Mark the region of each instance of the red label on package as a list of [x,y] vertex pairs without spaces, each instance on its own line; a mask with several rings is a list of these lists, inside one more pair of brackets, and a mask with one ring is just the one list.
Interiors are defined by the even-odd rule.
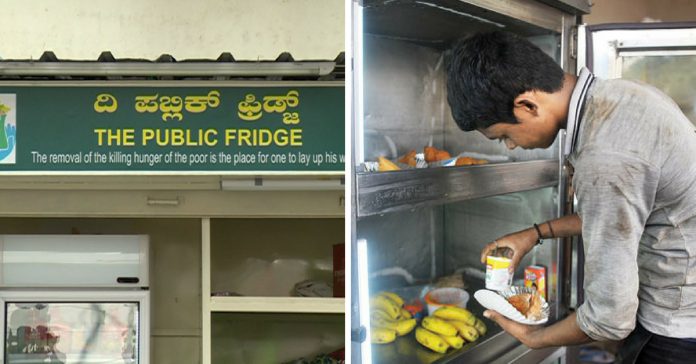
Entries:
[[546,267],[533,265],[526,268],[524,273],[525,279],[524,283],[525,287],[535,287],[546,301]]

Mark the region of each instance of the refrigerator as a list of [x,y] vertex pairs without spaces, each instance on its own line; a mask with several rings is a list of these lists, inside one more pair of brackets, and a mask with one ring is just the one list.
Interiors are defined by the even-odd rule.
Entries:
[[[479,260],[483,246],[504,235],[572,212],[573,202],[568,192],[569,172],[562,157],[564,135],[560,134],[551,147],[541,150],[508,150],[505,145],[490,141],[478,133],[462,133],[452,119],[446,97],[445,59],[447,50],[455,40],[480,31],[505,30],[525,37],[545,51],[568,73],[577,73],[577,34],[580,15],[590,12],[588,1],[553,1],[355,0],[351,10],[352,90],[352,180],[353,216],[351,256],[351,356],[354,363],[546,363],[565,362],[566,347],[530,350],[482,316],[483,309],[472,296],[475,291],[484,287],[485,267]],[[380,291],[396,292],[406,299],[420,296],[441,277],[461,277],[470,296],[467,307],[488,326],[487,334],[460,349],[438,354],[417,343],[412,332],[387,345],[371,344],[370,297]],[[515,272],[513,284],[520,285],[526,266],[538,265],[546,268],[550,321],[560,320],[569,313],[573,288],[573,242],[569,239],[546,242],[529,253]],[[448,151],[451,155],[485,159],[488,164],[378,172],[372,171],[379,157],[395,160],[412,150],[422,151],[427,146]]]
[[0,235],[0,303],[2,310],[0,325],[3,329],[3,338],[0,352],[3,364],[22,363],[41,363],[82,364],[95,363],[124,364],[149,363],[150,302],[149,283],[149,238],[142,235]]

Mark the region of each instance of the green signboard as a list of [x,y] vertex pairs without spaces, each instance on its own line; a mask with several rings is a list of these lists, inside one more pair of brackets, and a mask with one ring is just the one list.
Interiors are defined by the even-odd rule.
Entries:
[[0,173],[5,172],[127,173],[160,172],[186,173],[285,172],[342,172],[344,168],[344,89],[342,84],[282,83],[267,84],[201,83],[194,85],[178,83],[121,84],[116,83],[88,84],[72,83],[31,85],[27,84],[0,85]]

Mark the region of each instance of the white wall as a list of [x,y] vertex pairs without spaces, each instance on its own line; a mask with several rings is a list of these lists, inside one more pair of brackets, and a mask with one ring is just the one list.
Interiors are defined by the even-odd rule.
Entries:
[[344,11],[343,0],[124,0],[113,1],[93,0],[33,0],[11,1],[2,1],[3,16],[0,43],[0,59],[36,59],[45,51],[53,51],[61,59],[80,59],[95,60],[102,51],[111,51],[116,58],[139,58],[154,59],[165,52],[179,60],[194,58],[217,58],[223,51],[231,52],[237,60],[275,59],[282,52],[289,51],[296,60],[333,59],[344,49]]

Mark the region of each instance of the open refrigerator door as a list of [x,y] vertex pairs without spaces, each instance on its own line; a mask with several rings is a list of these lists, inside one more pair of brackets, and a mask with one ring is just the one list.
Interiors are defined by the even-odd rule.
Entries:
[[665,23],[636,23],[600,24],[580,27],[579,31],[578,66],[587,68],[600,78],[623,78],[650,84],[663,91],[673,99],[692,122],[696,124],[696,101],[693,96],[696,79],[696,22]]

